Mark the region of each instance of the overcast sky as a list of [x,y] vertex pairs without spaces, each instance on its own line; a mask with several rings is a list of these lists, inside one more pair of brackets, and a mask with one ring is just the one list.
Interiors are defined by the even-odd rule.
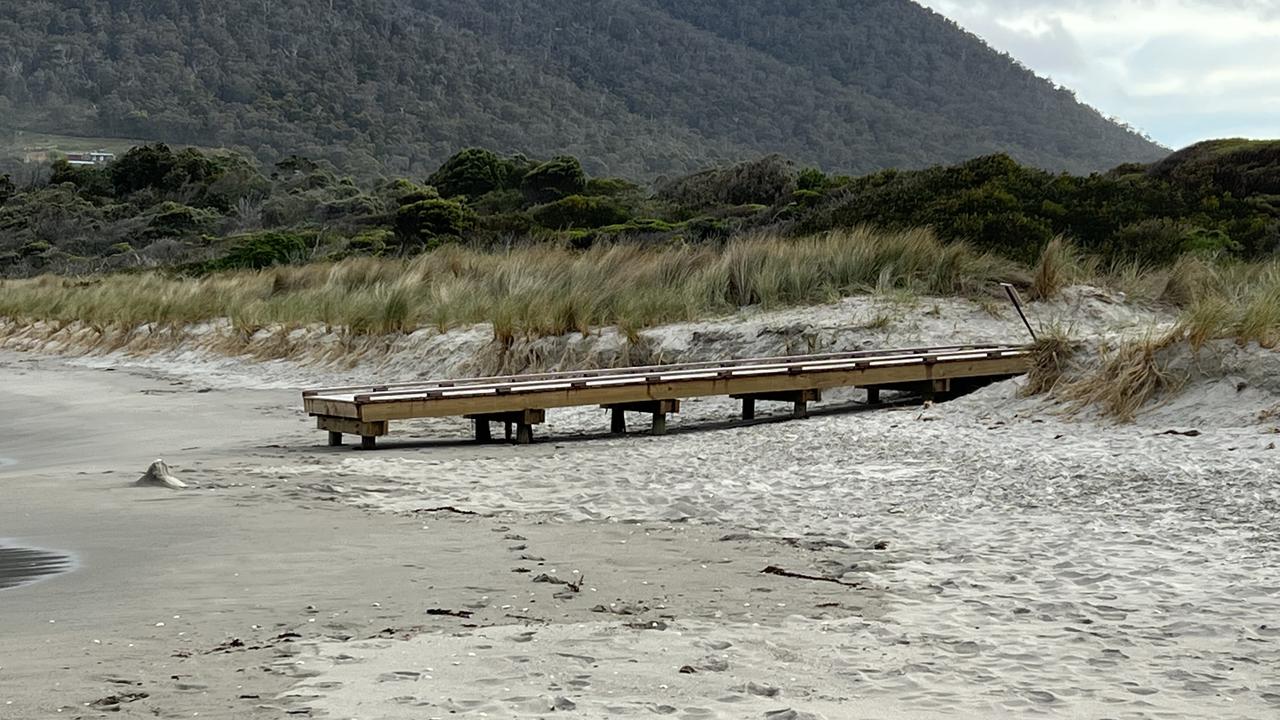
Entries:
[[1083,101],[1147,133],[1162,144],[1178,148],[1202,139],[1238,136],[1280,138],[1280,0],[916,0],[950,18],[1040,74],[1075,90]]

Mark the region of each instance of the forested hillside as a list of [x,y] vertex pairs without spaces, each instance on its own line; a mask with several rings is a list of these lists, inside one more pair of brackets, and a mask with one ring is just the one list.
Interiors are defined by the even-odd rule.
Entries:
[[157,0],[38,0],[0,3],[0,130],[138,138],[182,144],[231,147],[270,163],[294,154],[331,160],[346,172],[425,175],[462,146],[480,146],[534,155],[573,154],[592,172],[648,178],[776,152],[828,171],[865,172],[887,167],[914,168],[1001,151],[1030,166],[1081,172],[1158,159],[1163,149],[1101,116],[943,18],[906,0]]

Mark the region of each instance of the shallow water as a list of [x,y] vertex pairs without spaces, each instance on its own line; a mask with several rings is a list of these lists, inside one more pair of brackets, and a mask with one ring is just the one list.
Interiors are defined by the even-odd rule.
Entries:
[[50,576],[71,571],[75,565],[73,559],[65,554],[52,551],[22,547],[0,546],[0,590],[8,589],[30,584]]

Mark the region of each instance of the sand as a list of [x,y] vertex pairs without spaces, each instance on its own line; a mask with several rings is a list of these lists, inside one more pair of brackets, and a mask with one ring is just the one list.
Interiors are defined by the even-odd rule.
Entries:
[[[1216,347],[1213,362],[1197,359],[1183,394],[1122,427],[1021,396],[1014,381],[941,406],[861,409],[858,394],[834,395],[806,421],[732,424],[733,404],[715,399],[688,402],[666,437],[608,437],[604,413],[586,409],[553,412],[534,447],[473,446],[463,421],[419,422],[376,453],[324,448],[288,387],[312,372],[343,374],[334,366],[219,358],[189,346],[177,352],[62,359],[0,354],[0,375],[15,380],[17,428],[0,436],[1,534],[16,543],[72,553],[76,570],[1,593],[0,717],[138,716],[401,718],[447,717],[922,718],[963,717],[1272,718],[1280,709],[1280,476],[1272,350]],[[790,342],[767,328],[838,327],[847,303],[828,308],[655,330],[651,347],[686,360],[740,346],[765,350]],[[1168,319],[1083,289],[1063,312],[1099,335],[1128,333]],[[898,335],[902,343],[990,331],[979,308],[957,303]],[[188,489],[131,487],[138,472],[161,456]],[[846,347],[883,340],[880,328],[834,333],[820,347]],[[368,360],[370,366],[413,368],[409,347]],[[604,357],[599,337],[573,357]],[[555,351],[588,341],[562,338]]]

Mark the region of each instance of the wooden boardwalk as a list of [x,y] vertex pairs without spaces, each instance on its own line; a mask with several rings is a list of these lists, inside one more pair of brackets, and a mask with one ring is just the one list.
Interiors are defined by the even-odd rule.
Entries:
[[866,388],[870,402],[878,401],[880,390],[906,390],[930,397],[1026,373],[1030,350],[1019,345],[961,345],[953,346],[763,358],[728,361],[363,386],[307,390],[303,395],[306,412],[317,418],[318,429],[328,431],[330,445],[340,445],[345,434],[361,436],[363,448],[373,449],[377,438],[386,435],[391,421],[419,418],[457,416],[475,420],[476,440],[491,440],[491,422],[504,424],[507,438],[520,443],[532,443],[534,426],[545,422],[546,410],[574,406],[598,406],[611,410],[611,430],[624,433],[626,412],[644,413],[652,417],[653,432],[664,433],[668,415],[679,412],[681,399],[724,395],[741,401],[744,420],[754,418],[756,402],[789,402],[796,417],[806,416],[808,403],[820,400],[822,391],[835,388]]

